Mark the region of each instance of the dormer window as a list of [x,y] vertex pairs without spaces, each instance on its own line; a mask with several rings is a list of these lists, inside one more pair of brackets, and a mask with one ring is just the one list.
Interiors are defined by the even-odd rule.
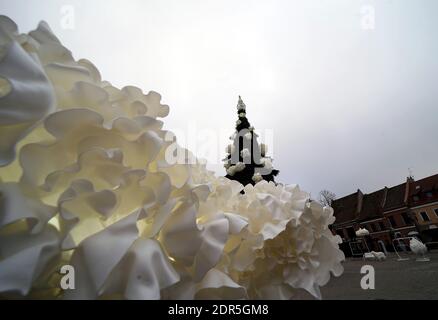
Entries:
[[420,212],[420,214],[422,218],[423,221],[426,222],[430,221],[430,219],[427,213],[425,212]]

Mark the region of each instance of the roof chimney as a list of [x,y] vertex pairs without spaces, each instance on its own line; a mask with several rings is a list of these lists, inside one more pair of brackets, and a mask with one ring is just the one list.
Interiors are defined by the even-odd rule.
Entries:
[[359,214],[361,212],[363,200],[363,194],[359,188],[357,191],[357,212],[355,213]]
[[384,194],[382,199],[381,208],[384,208],[385,207],[388,191],[388,189],[386,185],[383,190],[384,190]]
[[408,203],[409,195],[410,191],[410,187],[411,183],[415,182],[415,181],[412,176],[408,176],[410,177],[407,177],[405,187],[404,204],[407,205]]

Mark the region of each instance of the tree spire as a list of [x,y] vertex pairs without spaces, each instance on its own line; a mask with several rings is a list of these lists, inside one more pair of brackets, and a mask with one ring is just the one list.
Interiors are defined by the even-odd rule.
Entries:
[[245,110],[246,108],[246,106],[243,101],[240,95],[238,96],[238,100],[237,109],[240,110]]

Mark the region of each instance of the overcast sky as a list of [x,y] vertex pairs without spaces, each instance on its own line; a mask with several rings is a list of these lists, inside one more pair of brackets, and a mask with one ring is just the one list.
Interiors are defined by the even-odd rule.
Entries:
[[[97,66],[104,79],[119,87],[134,85],[146,91],[154,90],[162,94],[163,102],[170,105],[170,114],[165,120],[165,129],[187,131],[189,126],[226,133],[226,139],[235,129],[237,95],[241,95],[247,106],[247,116],[257,131],[273,130],[273,145],[274,167],[280,170],[279,182],[296,183],[316,197],[319,190],[327,188],[341,197],[359,189],[366,192],[404,182],[410,167],[416,179],[438,173],[438,0],[384,0],[216,1],[170,1],[162,0],[74,1],[0,0],[0,13],[13,18],[23,33],[35,29],[39,20],[45,20],[67,48],[72,51],[76,59],[87,58]],[[225,140],[220,143],[220,159],[224,156]],[[212,166],[219,174],[224,175],[222,166]],[[67,17],[73,8],[73,25]]]

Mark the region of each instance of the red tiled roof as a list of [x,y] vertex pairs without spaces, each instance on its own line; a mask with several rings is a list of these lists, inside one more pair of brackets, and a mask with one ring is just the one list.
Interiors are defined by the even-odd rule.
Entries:
[[332,202],[332,207],[334,210],[334,215],[336,218],[335,224],[337,224],[353,220],[356,218],[358,203],[358,192],[351,194],[342,198],[337,199]]
[[412,181],[409,188],[409,201],[411,206],[416,206],[433,202],[438,201],[438,174],[433,176],[432,176],[416,181]]
[[358,221],[362,221],[367,220],[373,218],[381,217],[383,209],[383,204],[385,193],[385,189],[381,189],[372,193],[364,195],[363,199],[362,208],[360,212],[359,211]]
[[406,183],[403,183],[396,186],[387,189],[386,202],[385,200],[384,211],[394,210],[393,209],[404,207],[406,205],[405,201]]
[[438,174],[420,180],[411,182],[409,193],[409,197],[417,194],[421,192],[421,193],[431,191],[438,190]]
[[[388,211],[406,206],[405,200],[407,183],[409,184],[409,194],[407,199],[410,205],[416,206],[431,202],[438,201],[438,174],[416,181],[408,178],[408,182],[397,185],[390,188],[385,188],[363,196],[360,190],[354,193],[339,199],[334,200],[332,205],[336,219],[335,224],[346,223],[344,222],[355,221],[360,222],[375,218],[381,217],[384,211]],[[362,197],[361,203],[359,208],[359,202]]]

